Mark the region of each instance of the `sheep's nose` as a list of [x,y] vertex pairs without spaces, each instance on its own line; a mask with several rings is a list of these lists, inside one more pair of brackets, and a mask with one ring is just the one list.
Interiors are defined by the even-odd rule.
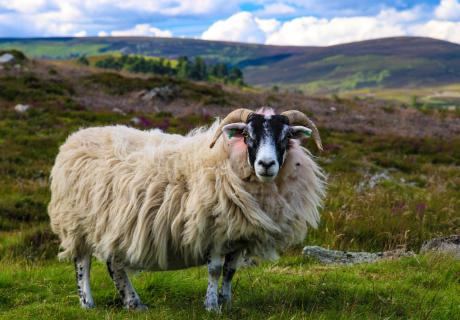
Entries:
[[263,167],[267,170],[274,165],[275,165],[276,162],[274,160],[270,161],[267,161],[259,160],[258,163],[260,165]]

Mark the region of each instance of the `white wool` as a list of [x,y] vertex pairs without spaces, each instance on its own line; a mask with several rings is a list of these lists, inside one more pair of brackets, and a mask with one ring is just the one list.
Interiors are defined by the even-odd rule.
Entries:
[[213,247],[231,249],[236,247],[246,249],[246,255],[272,259],[287,246],[303,241],[308,226],[317,227],[319,220],[318,212],[324,192],[324,176],[307,150],[301,147],[297,141],[292,140],[285,162],[274,182],[268,183],[259,182],[248,165],[246,152],[236,155],[228,155],[225,137],[211,150],[209,144],[218,126],[217,121],[209,129],[203,128],[196,129],[186,136],[167,134],[159,130],[143,131],[123,126],[112,126],[83,129],[71,135],[61,147],[51,174],[51,201],[48,208],[53,231],[60,236],[62,250],[60,258],[71,258],[84,253],[93,253],[101,259],[105,260],[114,255],[120,257],[134,269],[171,269],[182,268],[203,263],[207,252]]

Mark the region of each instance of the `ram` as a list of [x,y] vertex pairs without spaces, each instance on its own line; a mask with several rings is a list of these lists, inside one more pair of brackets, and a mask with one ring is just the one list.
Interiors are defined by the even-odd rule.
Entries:
[[[62,250],[58,257],[74,260],[80,301],[83,308],[92,308],[94,304],[89,284],[91,260],[92,254],[105,263],[127,309],[146,309],[130,282],[125,270],[172,270],[207,264],[209,277],[205,305],[206,310],[218,311],[222,304],[231,305],[231,279],[244,256],[264,259],[275,259],[283,249],[304,239],[308,225],[316,227],[319,220],[319,210],[324,193],[324,176],[308,151],[300,145],[300,139],[312,135],[318,148],[322,148],[318,130],[310,119],[299,111],[289,111],[277,115],[269,108],[263,108],[256,112],[246,109],[235,110],[209,128],[195,129],[186,136],[164,133],[159,130],[143,131],[123,126],[98,127],[83,129],[71,135],[61,147],[51,173],[51,200],[48,208],[52,230],[59,236]],[[218,291],[218,281],[223,274],[222,289]]]

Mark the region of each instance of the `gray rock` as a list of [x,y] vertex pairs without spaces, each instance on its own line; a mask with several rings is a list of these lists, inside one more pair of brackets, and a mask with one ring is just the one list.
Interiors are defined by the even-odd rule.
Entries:
[[389,251],[373,253],[367,252],[357,252],[341,251],[331,250],[317,246],[306,246],[303,250],[303,255],[317,259],[320,262],[326,264],[348,264],[371,263],[383,259],[393,259],[408,256],[414,255],[414,253],[410,251],[406,251],[405,249],[401,249]]
[[432,252],[436,252],[445,253],[453,256],[456,258],[460,259],[460,235],[451,235],[451,236],[435,238],[424,242],[421,248],[420,252],[423,253]]
[[388,180],[391,180],[391,176],[389,174],[388,170],[384,170],[380,172],[379,172],[360,182],[357,187],[356,190],[360,193],[367,189],[374,189],[380,182]]
[[21,113],[25,113],[29,108],[30,110],[30,106],[28,105],[19,104],[14,107],[14,108],[16,112]]
[[4,54],[0,56],[0,64],[8,63],[14,60],[14,56],[12,54],[8,53],[4,53]]
[[368,262],[373,262],[380,258],[378,253],[358,252],[352,252],[331,250],[327,249],[317,246],[306,246],[303,250],[303,255],[315,258],[320,262],[326,264],[351,264]]
[[156,87],[148,91],[141,92],[141,96],[144,101],[149,101],[155,98],[159,98],[163,100],[166,100],[171,98],[175,95],[176,91],[173,87],[166,85],[168,86]]
[[117,113],[123,115],[127,115],[125,114],[127,113],[122,110],[118,108],[114,108],[113,107],[112,112]]

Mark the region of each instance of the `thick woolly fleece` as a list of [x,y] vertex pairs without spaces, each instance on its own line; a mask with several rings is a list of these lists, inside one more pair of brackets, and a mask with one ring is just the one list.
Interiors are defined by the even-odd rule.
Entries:
[[217,121],[209,128],[198,128],[186,136],[167,134],[159,130],[143,131],[123,126],[114,126],[83,129],[71,135],[61,147],[51,174],[51,201],[48,208],[52,229],[60,237],[62,250],[59,258],[72,258],[91,253],[106,262],[115,256],[133,269],[155,270],[178,269],[206,263],[206,255],[211,248],[228,248],[228,252],[243,248],[248,256],[272,259],[287,246],[302,241],[306,234],[308,224],[315,228],[319,221],[318,209],[324,194],[324,176],[308,152],[293,139],[283,166],[274,182],[264,183],[258,181],[247,162],[247,152],[244,147],[235,148],[234,140],[224,136],[212,150],[208,146],[218,126]]

